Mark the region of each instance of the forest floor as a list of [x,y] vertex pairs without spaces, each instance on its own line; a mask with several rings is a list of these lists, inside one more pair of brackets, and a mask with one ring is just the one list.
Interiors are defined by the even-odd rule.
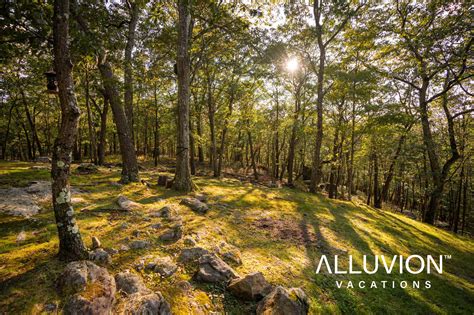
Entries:
[[[159,232],[149,228],[162,220],[148,215],[168,204],[177,204],[184,228],[184,236],[192,236],[200,247],[213,250],[223,242],[234,246],[241,251],[242,265],[233,267],[241,275],[257,271],[261,271],[269,282],[287,287],[301,287],[310,298],[310,314],[328,313],[445,314],[471,314],[474,309],[474,241],[419,222],[402,215],[369,207],[356,199],[351,202],[331,200],[321,195],[314,195],[287,188],[269,188],[229,178],[218,180],[207,177],[195,177],[200,193],[207,195],[210,209],[205,215],[196,214],[186,207],[178,205],[183,195],[156,185],[149,186],[139,183],[123,186],[114,184],[119,178],[121,169],[100,167],[98,173],[79,175],[73,166],[71,182],[74,189],[73,200],[79,227],[87,246],[91,246],[91,236],[97,236],[105,248],[119,248],[135,239],[146,239],[152,241],[152,246],[146,249],[121,251],[112,257],[112,263],[106,267],[113,274],[128,269],[132,271],[137,260],[145,255],[167,255],[175,258],[184,246],[183,239],[169,245],[158,241]],[[61,309],[61,299],[55,288],[55,281],[66,264],[57,259],[58,242],[52,207],[49,200],[39,200],[40,212],[27,216],[16,216],[0,211],[0,314],[32,314],[44,312],[45,305],[57,304]],[[175,274],[165,280],[152,273],[140,271],[148,287],[161,291],[170,304],[175,314],[209,313],[250,314],[255,308],[255,303],[238,301],[221,287],[197,283],[192,279],[193,271],[181,266]],[[353,255],[355,261],[360,267],[363,255],[451,255],[451,259],[445,261],[443,274],[412,274],[337,275],[325,273],[315,274],[316,264],[322,255]],[[27,187],[31,181],[49,181],[49,170],[32,163],[0,162],[0,188]],[[115,204],[120,194],[141,204],[143,209],[128,212],[107,211],[119,207]],[[335,280],[376,281],[379,288],[337,288]],[[157,183],[158,171],[154,167],[141,171],[142,178],[150,183]],[[400,288],[398,282],[403,281],[421,281],[421,289]],[[395,288],[380,288],[380,281],[396,281]],[[424,280],[431,280],[431,289],[424,288]],[[182,282],[188,280],[192,287],[183,289]]]

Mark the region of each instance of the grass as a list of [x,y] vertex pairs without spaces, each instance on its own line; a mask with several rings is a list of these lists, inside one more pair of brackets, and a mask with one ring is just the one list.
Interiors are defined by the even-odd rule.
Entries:
[[[201,236],[198,245],[210,249],[224,241],[241,249],[243,265],[234,268],[241,275],[260,270],[270,282],[290,287],[302,287],[310,299],[312,314],[371,314],[375,313],[396,314],[471,314],[474,307],[474,241],[422,223],[392,212],[374,209],[361,203],[330,200],[324,197],[285,188],[270,189],[230,179],[218,180],[200,177],[195,179],[202,192],[208,194],[211,209],[206,216],[196,215],[188,209],[180,206],[186,234]],[[65,265],[55,258],[58,244],[51,205],[46,204],[43,211],[31,220],[0,214],[0,313],[22,314],[40,313],[45,303],[61,303],[61,297],[57,295],[53,284]],[[121,170],[101,168],[99,174],[79,175],[73,172],[72,185],[81,190],[75,205],[78,223],[84,240],[90,247],[90,236],[98,236],[104,247],[118,247],[131,239],[133,230],[146,231],[149,225],[158,222],[144,220],[148,213],[170,203],[179,203],[182,196],[170,190],[137,184],[119,187],[109,184],[119,179]],[[233,298],[223,288],[192,282],[192,269],[181,269],[169,279],[161,279],[154,274],[142,273],[147,285],[162,292],[176,314],[190,314],[200,307],[204,312],[217,311],[233,314],[247,314],[256,307],[251,303],[244,303]],[[451,259],[446,261],[443,274],[420,275],[402,274],[349,275],[315,274],[316,264],[322,255],[353,255],[356,265],[361,266],[363,255],[451,255]],[[154,245],[148,250],[122,252],[113,258],[113,263],[108,268],[113,273],[132,268],[135,261],[144,254],[170,255],[175,257],[183,246],[182,241],[170,245],[159,243],[157,233],[143,236],[152,240]],[[0,167],[0,183],[2,187],[26,185],[29,181],[48,178],[48,171],[30,169],[31,164],[1,162]],[[390,281],[431,281],[431,289],[396,288],[376,289],[337,289],[335,280]],[[142,210],[129,215],[94,211],[99,209],[115,207],[116,198],[120,193],[144,205]],[[155,183],[158,176],[156,170],[150,169],[141,173],[143,179]],[[185,292],[177,285],[183,280],[190,281],[194,288],[190,294]],[[27,232],[27,239],[19,245],[15,237],[22,231]],[[128,228],[121,228],[124,222],[128,223]]]

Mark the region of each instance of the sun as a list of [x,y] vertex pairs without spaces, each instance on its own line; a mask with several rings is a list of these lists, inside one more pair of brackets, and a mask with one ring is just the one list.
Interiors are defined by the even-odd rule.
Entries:
[[296,57],[292,57],[286,61],[286,68],[289,72],[293,72],[292,73],[297,71],[299,67],[299,62],[297,58]]

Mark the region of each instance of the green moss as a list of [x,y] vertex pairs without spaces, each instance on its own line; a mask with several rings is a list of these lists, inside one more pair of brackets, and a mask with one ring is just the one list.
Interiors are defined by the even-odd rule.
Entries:
[[[356,200],[352,202],[336,201],[294,190],[261,188],[230,179],[195,178],[202,192],[208,195],[211,209],[205,216],[197,215],[185,206],[178,206],[184,222],[184,233],[200,237],[198,245],[211,250],[222,241],[240,247],[243,264],[235,269],[240,275],[260,270],[270,282],[290,287],[302,287],[309,297],[313,314],[363,313],[404,313],[417,314],[438,313],[442,314],[467,313],[474,308],[474,286],[472,282],[474,271],[474,240],[456,235],[391,212],[373,209]],[[42,212],[30,220],[0,214],[0,308],[8,313],[39,313],[43,304],[58,301],[53,282],[64,266],[54,258],[58,247],[52,206],[45,202]],[[71,179],[72,186],[81,190],[81,194],[72,194],[77,222],[86,245],[90,245],[90,236],[97,236],[105,247],[120,247],[134,230],[146,231],[150,225],[161,221],[157,218],[146,219],[150,213],[169,203],[179,203],[182,196],[176,192],[155,186],[148,187],[139,183],[122,186],[110,185],[120,179],[120,169],[99,168],[98,174],[79,175],[74,173]],[[432,289],[382,289],[378,290],[338,289],[334,280],[375,281],[388,280],[382,274],[369,276],[315,274],[315,264],[323,254],[345,253],[353,255],[356,264],[361,264],[363,254],[371,255],[450,254],[452,258],[446,263],[443,275],[391,275],[389,280],[431,280]],[[180,280],[190,281],[195,268],[180,269],[172,278],[162,279],[150,273],[142,274],[149,287],[161,291],[170,302],[175,313],[192,314],[192,301],[208,306],[207,311],[217,311],[232,314],[252,313],[255,303],[245,303],[232,297],[221,287],[192,283],[195,288],[191,297],[176,289],[176,282]],[[115,256],[109,269],[112,273],[132,268],[135,261],[145,254],[177,256],[183,246],[182,241],[165,246],[156,240],[162,230],[154,231],[150,229],[150,234],[142,237],[152,240],[152,247],[146,250],[124,252]],[[0,186],[24,185],[33,180],[48,180],[49,171],[30,169],[31,164],[1,162],[0,167]],[[283,238],[268,229],[257,226],[255,221],[264,218],[292,223],[291,228],[310,236],[313,241],[305,242],[291,237]],[[119,195],[124,195],[142,204],[144,209],[130,213],[101,211],[117,207],[116,200]],[[158,174],[155,170],[141,172],[141,178],[155,184]],[[22,230],[28,235],[24,242],[17,244],[16,237]],[[125,221],[129,227],[121,228]],[[165,226],[172,223],[162,221]],[[74,203],[75,197],[82,198]],[[41,290],[30,289],[40,286]]]

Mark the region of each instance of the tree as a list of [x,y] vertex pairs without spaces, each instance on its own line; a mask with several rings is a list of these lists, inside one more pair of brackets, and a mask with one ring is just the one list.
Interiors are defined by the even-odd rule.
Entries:
[[189,49],[190,33],[192,32],[191,13],[191,4],[189,0],[178,0],[178,31],[177,54],[178,95],[178,122],[177,143],[176,166],[176,171],[174,181],[174,189],[181,191],[188,192],[193,190],[193,184],[191,178],[189,155],[189,138],[189,111],[190,89],[189,83],[190,79],[190,62]]
[[69,0],[56,0],[54,4],[53,31],[54,45],[53,43],[54,59],[54,64],[57,77],[59,98],[61,109],[61,124],[59,132],[54,145],[52,161],[52,168],[51,172],[52,180],[52,197],[55,216],[59,237],[59,255],[61,259],[68,260],[78,260],[87,258],[88,254],[81,237],[78,226],[74,217],[74,212],[71,201],[71,192],[69,180],[70,168],[72,156],[72,149],[77,130],[80,113],[74,92],[74,85],[72,75],[72,67],[68,42],[69,38]]
[[[397,25],[393,28],[394,34],[398,40],[396,48],[405,51],[400,57],[402,66],[395,70],[392,75],[396,79],[412,87],[418,93],[418,105],[423,135],[423,141],[430,165],[433,187],[430,193],[429,203],[423,218],[424,222],[434,224],[437,212],[444,189],[445,184],[452,166],[460,157],[454,130],[454,119],[460,115],[452,114],[448,106],[448,93],[456,86],[462,87],[462,82],[473,75],[466,72],[468,58],[473,39],[467,35],[469,26],[469,10],[461,4],[452,9],[448,8],[451,4],[447,2],[438,5],[434,3],[426,4],[406,4],[397,2],[393,9],[398,17]],[[440,98],[448,129],[448,134],[450,155],[443,164],[434,138],[430,120],[429,105]],[[444,15],[445,10],[453,12],[452,14]],[[411,69],[406,65],[413,65]]]

